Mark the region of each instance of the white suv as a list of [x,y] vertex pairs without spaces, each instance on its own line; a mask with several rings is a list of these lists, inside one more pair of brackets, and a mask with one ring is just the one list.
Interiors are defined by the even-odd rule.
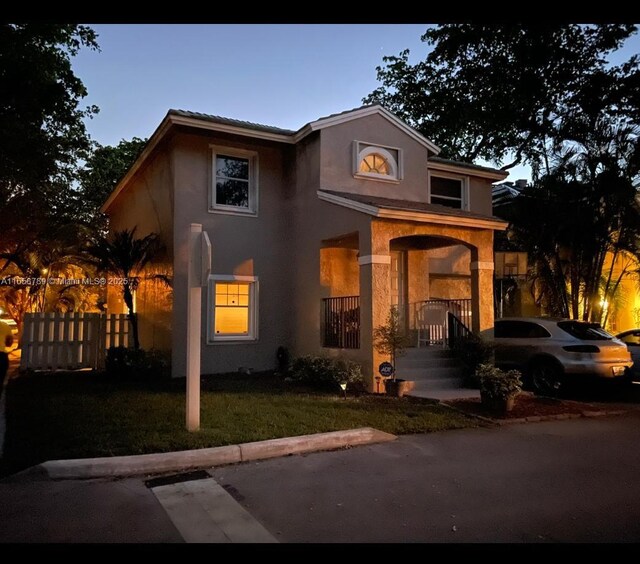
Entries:
[[525,384],[531,385],[536,392],[547,395],[557,394],[570,375],[593,375],[601,378],[622,379],[626,377],[632,364],[631,356],[625,344],[608,333],[597,324],[574,320],[551,318],[521,317],[523,318],[504,318],[495,321],[494,328],[480,333],[483,337],[493,342],[495,346],[495,365],[506,368],[516,368],[522,371]]

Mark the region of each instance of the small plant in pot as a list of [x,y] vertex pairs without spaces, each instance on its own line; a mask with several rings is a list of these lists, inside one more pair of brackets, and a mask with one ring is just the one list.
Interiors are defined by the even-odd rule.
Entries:
[[[405,348],[409,343],[409,338],[406,334],[400,322],[399,314],[397,308],[392,307],[384,325],[379,326],[373,331],[374,343],[377,351],[381,354],[390,356],[391,364],[395,367],[397,357],[404,353]],[[385,388],[388,395],[400,397],[414,388],[416,382],[397,378],[396,371],[393,376],[385,381]]]
[[516,397],[520,394],[522,387],[521,373],[517,370],[512,370],[504,371],[490,364],[479,364],[476,375],[479,381],[481,398],[482,404],[490,410],[496,413],[505,413],[511,411],[514,406]]

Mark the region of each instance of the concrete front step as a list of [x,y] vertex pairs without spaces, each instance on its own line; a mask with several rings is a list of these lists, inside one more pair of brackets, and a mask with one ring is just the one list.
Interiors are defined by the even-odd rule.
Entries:
[[450,349],[440,346],[431,346],[427,347],[413,347],[404,349],[403,353],[398,357],[398,361],[407,359],[422,358],[452,358],[453,355]]
[[414,380],[415,384],[414,389],[418,390],[437,389],[445,389],[449,388],[454,389],[463,387],[463,383],[462,379],[452,378],[429,378],[431,379]]
[[427,369],[448,367],[455,368],[461,367],[461,363],[457,358],[443,357],[429,357],[421,358],[415,357],[417,358],[401,358],[397,360],[396,365],[398,369],[411,368],[423,368]]
[[440,367],[438,368],[400,368],[396,369],[396,377],[411,380],[427,380],[440,378],[461,379],[462,375],[460,368],[446,367]]
[[429,399],[444,400],[474,398],[480,398],[479,390],[466,388],[449,388],[447,389],[415,390],[411,391],[408,395],[410,396]]
[[461,362],[455,358],[450,350],[439,346],[425,347],[406,349],[406,353],[399,357],[396,364],[396,377],[415,381],[415,394],[429,393],[437,391],[439,393],[444,390],[458,390],[462,388],[463,383]]

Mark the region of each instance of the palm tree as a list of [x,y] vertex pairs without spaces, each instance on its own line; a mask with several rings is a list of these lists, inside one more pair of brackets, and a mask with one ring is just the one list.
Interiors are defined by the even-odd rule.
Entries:
[[140,274],[145,267],[163,248],[157,233],[151,233],[142,238],[135,238],[136,227],[130,230],[115,231],[110,237],[99,237],[88,249],[90,260],[99,270],[120,278],[125,282],[121,286],[124,301],[128,309],[128,314],[131,324],[134,346],[136,350],[140,348],[137,318],[134,308],[133,294],[138,285]]
[[629,257],[638,255],[640,236],[640,201],[637,193],[640,180],[640,129],[632,124],[598,120],[588,123],[587,116],[580,119],[574,117],[562,138],[571,139],[551,148],[549,153],[550,165],[548,172],[528,187],[504,209],[504,217],[509,220],[511,238],[529,255],[531,280],[536,302],[543,305],[548,314],[599,322],[608,320],[604,304],[613,302],[622,279],[632,274],[625,265]]

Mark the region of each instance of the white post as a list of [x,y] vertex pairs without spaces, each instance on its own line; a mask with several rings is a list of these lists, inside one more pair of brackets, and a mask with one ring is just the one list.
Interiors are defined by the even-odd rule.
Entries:
[[201,332],[201,317],[202,313],[201,306],[202,299],[201,294],[201,242],[202,224],[191,224],[189,238],[188,291],[186,347],[187,356],[186,363],[186,427],[188,431],[197,431],[200,427],[200,376]]

